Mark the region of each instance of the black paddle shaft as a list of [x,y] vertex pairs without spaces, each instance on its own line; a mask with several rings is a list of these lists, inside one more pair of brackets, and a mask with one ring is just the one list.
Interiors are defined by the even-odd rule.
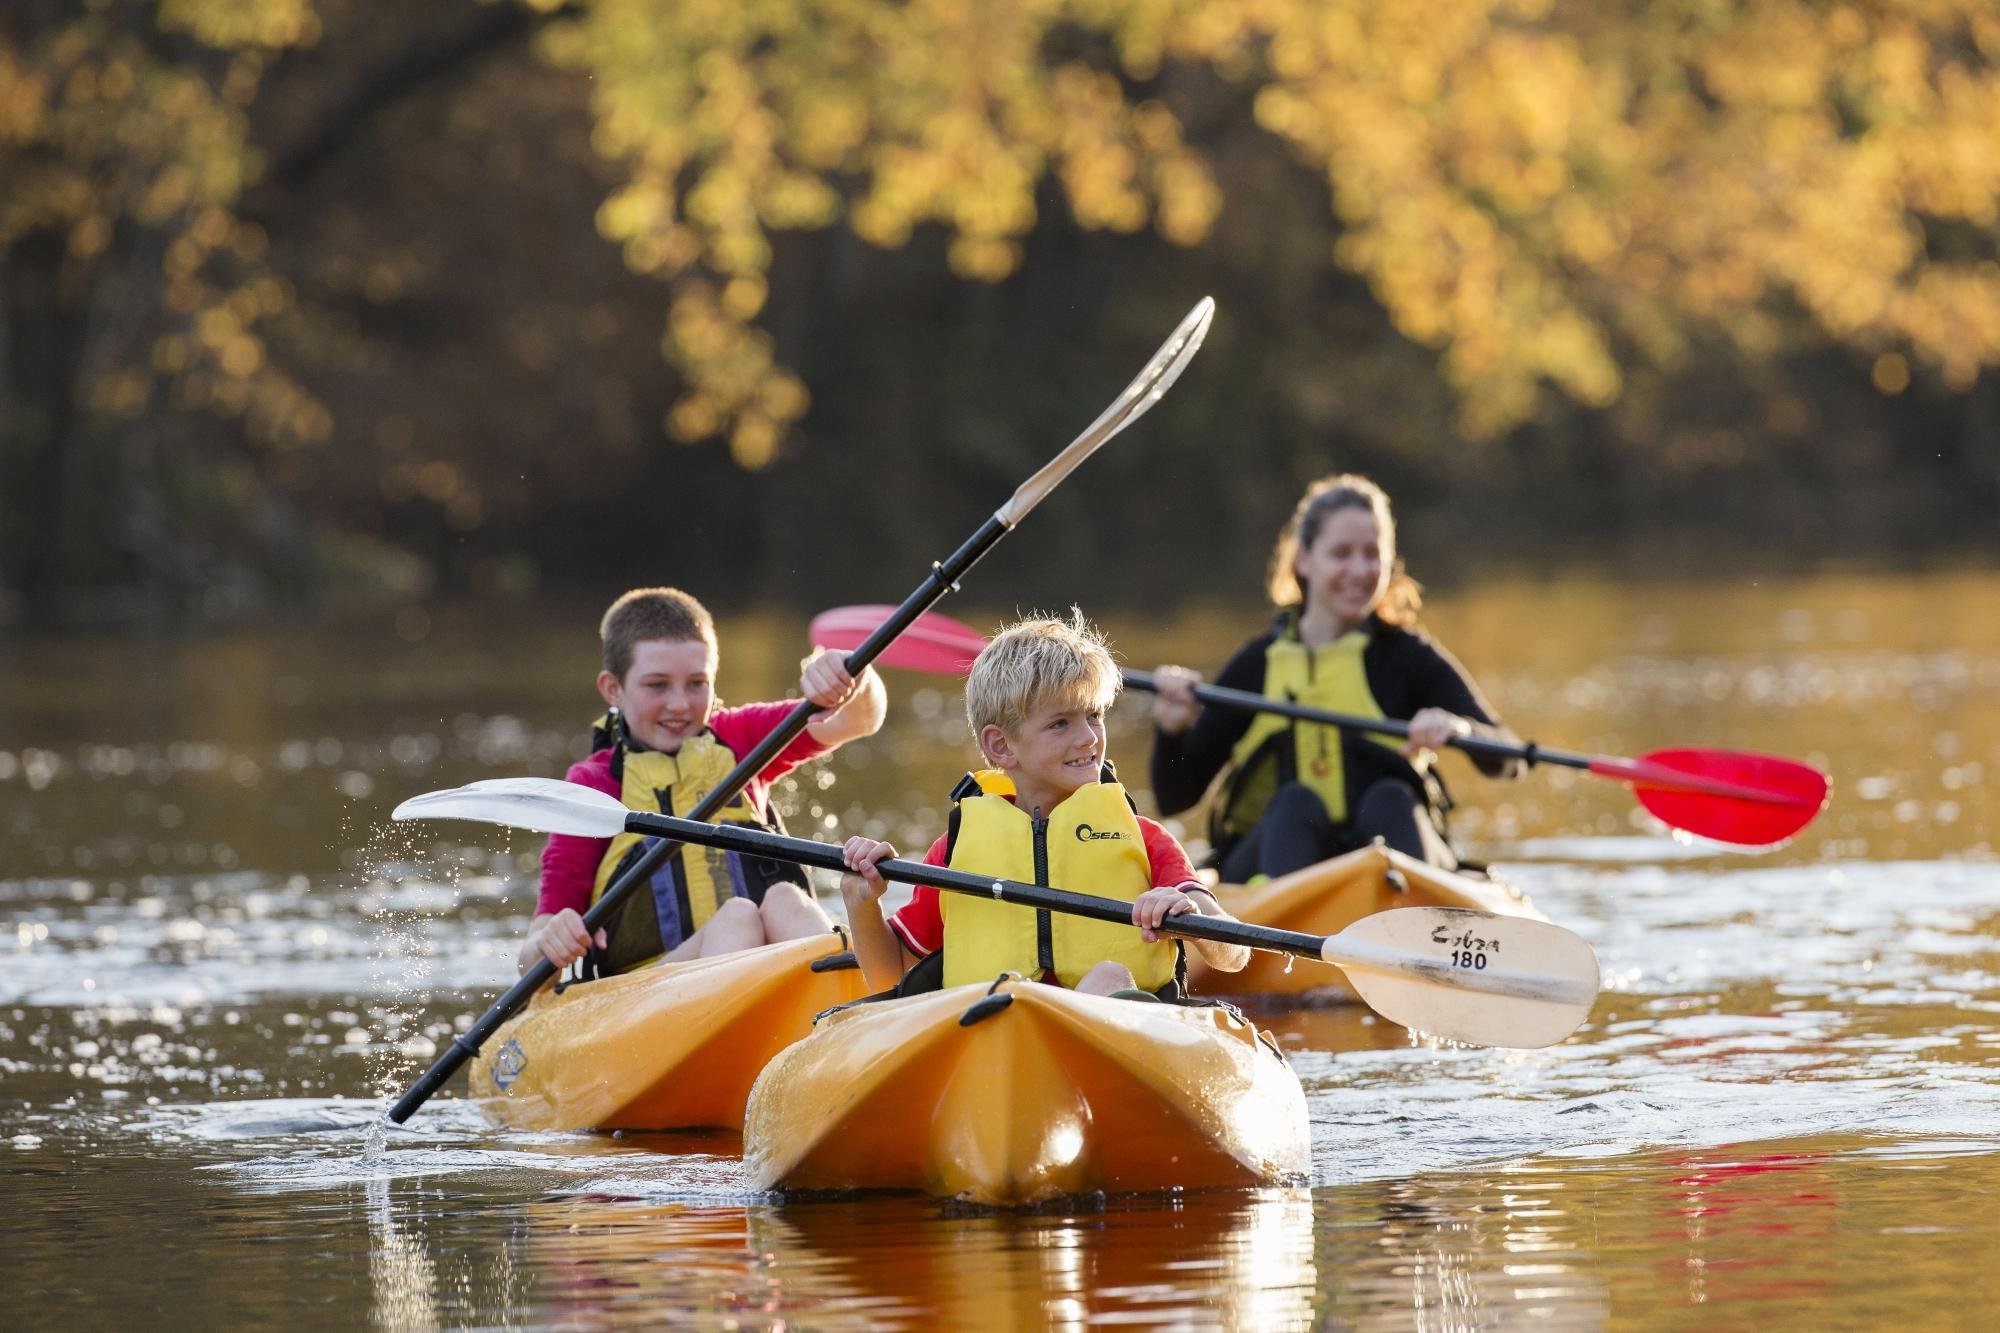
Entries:
[[[857,676],[906,628],[957,586],[957,581],[1011,530],[996,514],[988,520],[946,560],[934,565],[930,574],[870,636],[843,660],[848,671]],[[476,1056],[487,1039],[556,975],[556,967],[541,957],[466,1032],[455,1037],[431,1068],[409,1089],[387,1114],[393,1123],[403,1124],[466,1062]],[[802,732],[819,705],[801,699],[782,724],[742,758],[724,779],[689,812],[688,827],[713,828],[701,822],[723,807]],[[590,934],[613,918],[627,897],[675,850],[676,842],[664,836],[613,882],[582,919]]]
[[[1265,712],[1355,732],[1374,732],[1408,737],[1410,723],[1397,719],[1364,717],[1339,713],[1251,692],[1199,683],[1192,685],[1192,694],[1202,702],[1238,711]],[[1542,747],[1533,742],[1514,743],[1467,735],[1452,738],[1446,743],[1470,754],[1525,760],[1528,764],[1547,763],[1588,770],[1594,762],[1591,756]],[[1121,673],[1126,686],[1150,692],[1158,692],[1159,684],[1155,673],[1125,668]]]
[[[999,900],[1006,903],[1131,926],[1132,906],[1127,902],[892,858],[877,864],[884,879]],[[736,825],[713,825],[689,819],[635,811],[626,816],[626,830],[757,856],[781,859],[834,871],[847,871],[841,848],[826,843],[790,837]],[[1159,929],[1161,933],[1288,953],[1321,961],[1326,937],[1186,913],[1168,918]]]

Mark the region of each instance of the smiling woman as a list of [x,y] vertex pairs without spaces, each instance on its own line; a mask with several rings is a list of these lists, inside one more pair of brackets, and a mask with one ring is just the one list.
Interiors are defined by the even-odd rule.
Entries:
[[[1449,799],[1433,767],[1435,749],[1464,737],[1514,741],[1457,663],[1416,626],[1420,589],[1401,567],[1388,496],[1369,479],[1349,474],[1326,477],[1307,491],[1274,547],[1268,593],[1281,610],[1273,629],[1240,648],[1218,677],[1221,685],[1354,716],[1408,721],[1408,738],[1347,732],[1270,713],[1251,715],[1200,706],[1193,693],[1200,676],[1175,666],[1158,670],[1152,780],[1163,813],[1175,813],[1194,805],[1222,772],[1211,810],[1211,837],[1226,881],[1281,875],[1380,839],[1398,851],[1450,869],[1459,863],[1443,832]],[[1517,776],[1519,762],[1481,755],[1474,760],[1488,776]]]

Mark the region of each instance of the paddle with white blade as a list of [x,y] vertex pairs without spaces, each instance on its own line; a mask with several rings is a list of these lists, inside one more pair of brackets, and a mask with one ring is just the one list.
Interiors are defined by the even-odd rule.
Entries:
[[[1146,412],[1177,379],[1201,345],[1214,315],[1213,300],[1202,298],[1109,407],[1064,450],[1031,477],[950,556],[934,565],[925,580],[897,607],[858,640],[843,662],[849,673],[858,677],[903,631],[957,586],[958,580],[1092,453]],[[647,896],[638,893],[678,844],[662,837],[621,872],[581,919],[588,935],[609,927],[608,970],[634,965],[659,952],[657,919]],[[542,957],[464,1033],[454,1038],[430,1069],[389,1109],[388,1118],[401,1125],[514,1013],[554,978],[556,969]],[[688,813],[698,820],[714,815],[797,738],[818,709],[810,700],[801,699],[784,721],[736,764]]]
[[[1561,1042],[1588,1017],[1598,992],[1600,971],[1590,946],[1572,932],[1545,922],[1464,909],[1404,908],[1372,915],[1329,937],[1189,914],[1170,917],[1160,932],[1280,952],[1338,965],[1363,1000],[1393,1022],[1433,1035],[1473,1045],[1532,1048]],[[493,779],[410,798],[394,810],[396,820],[452,818],[601,839],[630,831],[838,871],[845,869],[841,848],[826,843],[630,810],[611,796],[573,783],[541,778]],[[1121,924],[1131,923],[1130,903],[890,858],[878,866],[886,879]]]

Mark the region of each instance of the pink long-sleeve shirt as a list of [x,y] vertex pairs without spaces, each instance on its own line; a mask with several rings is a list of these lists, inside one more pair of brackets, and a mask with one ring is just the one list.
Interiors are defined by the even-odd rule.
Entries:
[[[553,834],[543,852],[537,914],[553,914],[569,907],[582,914],[589,906],[598,868],[611,840]],[[717,740],[740,759],[784,722],[797,704],[783,701],[751,704],[717,711],[707,723]],[[760,774],[750,780],[744,792],[758,810],[767,810],[770,785],[798,766],[827,752],[827,747],[803,731]],[[566,780],[619,797],[621,784],[611,774],[612,749],[606,746],[570,767]]]

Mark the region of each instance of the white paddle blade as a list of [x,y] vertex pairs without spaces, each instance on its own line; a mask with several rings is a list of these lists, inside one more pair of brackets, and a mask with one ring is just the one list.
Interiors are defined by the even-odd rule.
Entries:
[[518,777],[477,781],[463,787],[430,792],[410,798],[396,807],[391,817],[398,820],[437,819],[462,819],[536,831],[599,838],[612,837],[623,831],[629,810],[613,796],[575,783],[547,778]]
[[1404,908],[1368,915],[1327,941],[1322,956],[1343,968],[1360,997],[1388,1019],[1413,1030],[1473,1045],[1536,1049],[1563,1041],[1588,1018],[1599,990],[1600,973],[1594,952],[1580,936],[1547,922],[1464,909]]
[[1177,379],[1200,346],[1213,319],[1214,299],[1205,296],[1194,306],[1133,381],[1103,413],[1059,455],[1023,483],[995,516],[1011,530],[1053,489],[1099,447],[1145,413]]

